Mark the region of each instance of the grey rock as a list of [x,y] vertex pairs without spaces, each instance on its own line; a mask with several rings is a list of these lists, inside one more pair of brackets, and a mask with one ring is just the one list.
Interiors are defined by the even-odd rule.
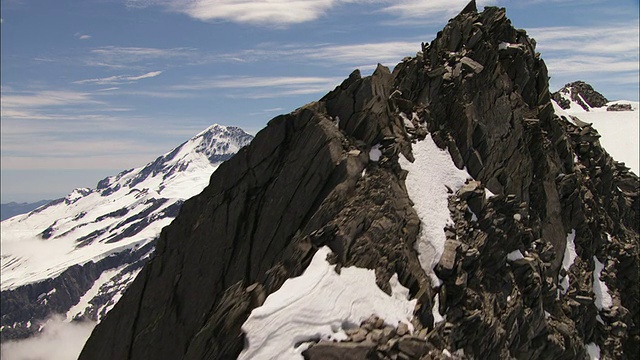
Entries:
[[[362,78],[357,71],[321,100],[272,120],[247,148],[219,168],[202,194],[187,201],[177,219],[163,231],[157,253],[115,308],[94,331],[79,359],[210,358],[234,358],[243,348],[241,326],[254,305],[245,285],[261,283],[268,295],[279,288],[286,279],[302,273],[319,245],[330,245],[337,267],[354,266],[375,269],[378,287],[390,294],[389,279],[394,273],[417,301],[416,329],[431,328],[425,346],[438,354],[444,349],[462,349],[472,358],[586,358],[585,343],[597,342],[604,357],[628,359],[640,348],[638,291],[640,207],[638,178],[623,165],[614,161],[601,147],[594,129],[576,126],[554,115],[549,93],[547,69],[525,32],[513,28],[503,8],[488,7],[480,14],[472,7],[451,20],[419,57],[406,59],[391,72],[379,66],[371,77]],[[452,189],[450,211],[454,224],[447,230],[457,238],[442,261],[451,273],[439,289],[440,310],[448,320],[433,327],[433,289],[412,248],[420,232],[420,222],[407,194],[402,171],[397,162],[400,153],[412,161],[411,142],[421,138],[407,133],[398,115],[401,107],[405,113],[416,112],[438,147],[460,154],[458,160],[480,184],[462,194]],[[573,300],[592,292],[593,255],[616,259],[604,273],[619,310],[606,319],[610,327],[594,329],[598,313],[594,305]],[[409,332],[405,323],[393,331],[383,328],[379,342],[318,344],[308,349],[325,348],[328,354],[366,343],[358,353],[393,358],[411,358],[399,349],[401,338]],[[571,291],[558,297],[557,284],[568,233],[574,228],[580,257],[570,270]],[[377,143],[384,144],[385,162],[370,164],[366,152]],[[459,61],[463,75],[442,80],[450,61]],[[529,253],[524,259],[507,263],[506,253],[522,249]],[[479,221],[466,221],[467,207],[474,206]],[[502,41],[518,45],[517,51],[498,51]],[[478,31],[483,31],[470,54],[468,44]],[[580,155],[580,166],[573,166],[573,152]],[[496,195],[486,201],[483,186]],[[347,155],[356,148],[361,155]],[[513,214],[527,214],[516,221]],[[451,47],[462,49],[452,56]],[[339,129],[331,120],[339,117]],[[555,314],[546,318],[545,310]]]
[[369,360],[374,351],[375,345],[371,343],[329,343],[321,342],[313,346],[303,352],[304,359],[313,360]]
[[631,104],[612,104],[607,107],[607,111],[633,111]]

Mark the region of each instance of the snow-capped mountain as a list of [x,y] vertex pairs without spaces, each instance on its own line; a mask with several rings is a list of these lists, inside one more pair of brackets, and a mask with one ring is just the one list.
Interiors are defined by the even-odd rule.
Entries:
[[584,111],[589,111],[593,108],[599,108],[604,106],[609,102],[603,95],[598,92],[589,84],[582,81],[575,81],[564,86],[556,92],[552,94],[552,98],[562,109],[569,110],[573,110],[580,109]]
[[227,127],[215,124],[144,167],[124,171],[100,181],[95,189],[84,188],[76,189],[65,197],[49,203],[27,214],[20,215],[2,222],[1,230],[2,248],[1,288],[2,292],[2,340],[27,336],[38,329],[37,322],[54,313],[65,314],[68,320],[84,318],[99,320],[107,313],[124,291],[153,251],[155,241],[163,227],[169,224],[178,213],[184,201],[200,192],[208,184],[211,173],[223,162],[252,140],[252,136],[237,127]]

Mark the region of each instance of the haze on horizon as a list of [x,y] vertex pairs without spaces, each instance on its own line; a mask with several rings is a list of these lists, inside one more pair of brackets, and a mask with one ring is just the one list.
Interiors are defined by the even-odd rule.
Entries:
[[[329,0],[261,2],[222,0],[173,1],[155,0],[66,0],[54,2],[31,0],[1,0],[1,91],[2,95],[1,148],[1,202],[28,201],[62,197],[77,187],[94,187],[100,179],[126,169],[144,165],[214,123],[239,126],[254,134],[270,119],[321,97],[357,68],[368,75],[378,62],[390,67],[419,50],[420,42],[430,42],[451,17],[466,5],[467,0]],[[490,5],[504,6],[516,27],[524,28],[538,41],[538,48],[550,71],[552,91],[574,80],[585,80],[611,100],[639,100],[638,2],[633,0],[601,1],[536,0],[532,1],[491,0],[478,2],[479,7]]]

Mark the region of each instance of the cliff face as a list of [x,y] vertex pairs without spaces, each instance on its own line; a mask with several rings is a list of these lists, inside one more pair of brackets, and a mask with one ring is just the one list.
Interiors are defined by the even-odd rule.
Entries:
[[[414,57],[403,60],[392,72],[380,65],[370,77],[362,78],[357,71],[321,100],[270,121],[248,146],[218,168],[203,193],[185,202],[178,217],[162,231],[155,254],[105,320],[97,326],[79,358],[84,359],[235,359],[245,346],[241,327],[253,309],[259,306],[288,279],[302,273],[319,247],[330,246],[336,268],[353,266],[375,270],[377,286],[390,294],[389,280],[395,274],[417,304],[412,321],[413,331],[391,327],[386,336],[377,336],[384,330],[363,323],[366,341],[353,330],[343,343],[324,343],[310,337],[307,358],[395,358],[401,353],[408,358],[436,358],[454,350],[475,358],[583,358],[597,347],[603,357],[634,358],[639,347],[638,268],[639,215],[638,178],[600,148],[595,130],[555,115],[549,94],[547,69],[535,50],[535,41],[512,27],[503,9],[489,8],[478,14],[473,1]],[[453,163],[472,178],[463,186],[449,190],[447,209],[451,220],[440,233],[432,236],[425,230],[429,221],[419,209],[415,184],[429,180],[430,168],[421,173],[407,165],[425,155],[420,150],[429,140],[448,152]],[[437,248],[433,236],[443,238],[443,248],[428,255],[425,244]]]

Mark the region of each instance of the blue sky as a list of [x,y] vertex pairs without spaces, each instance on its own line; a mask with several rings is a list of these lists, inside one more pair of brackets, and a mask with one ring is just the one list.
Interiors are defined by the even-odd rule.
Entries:
[[[1,0],[1,201],[30,201],[64,196],[77,186],[94,187],[98,180],[124,169],[141,166],[214,123],[239,126],[255,134],[270,118],[316,100],[341,82],[356,67],[368,75],[378,62],[392,67],[404,57],[415,55],[422,41],[427,42],[466,4],[466,0],[275,0],[251,1],[233,0]],[[485,5],[504,6],[515,27],[524,28],[538,41],[538,47],[550,70],[552,90],[574,80],[585,80],[610,99],[638,100],[639,0],[540,0],[518,1],[477,1],[480,8]]]

